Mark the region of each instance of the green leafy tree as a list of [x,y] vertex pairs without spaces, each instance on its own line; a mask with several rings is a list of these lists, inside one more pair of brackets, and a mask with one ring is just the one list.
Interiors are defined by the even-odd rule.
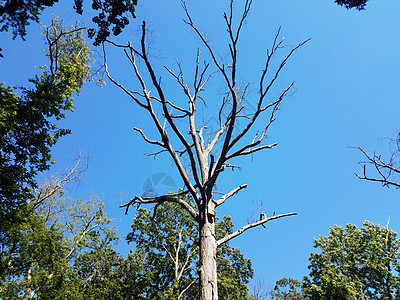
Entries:
[[400,241],[391,229],[365,221],[362,229],[349,223],[345,227],[335,226],[329,229],[329,236],[315,239],[315,247],[321,249],[321,253],[312,253],[310,257],[310,278],[304,278],[303,286],[307,296],[311,299],[399,299],[400,286],[399,267],[399,251]]
[[[103,210],[103,203],[96,197],[86,201],[79,199],[71,199],[64,194],[65,186],[70,182],[78,179],[81,172],[77,167],[61,179],[55,178],[42,184],[35,192],[35,197],[25,206],[16,211],[21,215],[21,222],[3,222],[4,239],[0,243],[2,250],[0,256],[0,299],[32,299],[36,297],[43,299],[65,299],[65,296],[72,295],[67,299],[114,299],[106,296],[115,290],[110,282],[115,282],[114,277],[109,275],[106,270],[109,263],[107,259],[112,255],[112,261],[120,258],[111,247],[118,239],[113,225]],[[105,286],[98,284],[101,278]]]
[[123,292],[123,283],[120,271],[121,267],[124,263],[124,258],[113,249],[114,243],[112,240],[103,239],[98,244],[93,246],[89,251],[84,251],[75,259],[74,264],[69,273],[70,279],[64,287],[63,291],[59,291],[58,296],[54,299],[70,299],[93,300],[101,299],[108,300],[114,300],[129,299],[122,296]]
[[[94,44],[98,45],[109,37],[112,31],[113,35],[118,35],[129,22],[129,17],[135,17],[135,6],[138,0],[122,0],[118,1],[108,0],[92,0],[91,8],[97,14],[92,17],[92,21],[97,25],[97,30],[93,28],[89,29],[90,36],[95,37]],[[17,1],[13,0],[6,0],[0,2],[0,31],[7,31],[11,29],[13,34],[13,38],[19,36],[24,39],[26,35],[26,28],[31,20],[39,23],[39,18],[41,14],[45,9],[54,5],[59,0],[40,0],[36,1],[22,0]],[[83,15],[83,0],[75,0],[73,6],[77,14]]]
[[[16,208],[18,203],[23,202],[32,197],[31,192],[35,184],[34,180],[37,173],[48,169],[51,161],[50,148],[63,136],[69,133],[68,129],[57,128],[57,121],[65,117],[65,111],[73,111],[73,94],[80,92],[86,80],[90,79],[90,50],[82,35],[82,30],[77,26],[66,28],[61,21],[55,20],[51,26],[47,27],[44,34],[49,46],[47,56],[50,62],[48,66],[41,67],[43,71],[41,75],[29,80],[33,87],[15,89],[0,83],[0,213],[4,213],[10,209]],[[19,90],[20,95],[16,94],[15,90]]]
[[301,289],[301,283],[298,281],[294,279],[288,278],[282,278],[276,282],[276,284],[274,288],[270,293],[270,299],[274,299],[279,300],[279,299],[286,300],[298,300],[305,299],[303,293]]
[[[148,210],[141,208],[137,211],[137,215],[134,219],[132,226],[133,231],[127,235],[127,241],[135,243],[135,251],[131,251],[126,261],[124,281],[129,299],[197,299],[199,282],[197,270],[199,257],[198,234],[198,225],[179,204],[167,202],[157,207],[153,215]],[[217,259],[219,294],[222,299],[249,299],[247,286],[248,280],[254,275],[250,259],[244,258],[240,250],[224,244],[217,250]],[[216,223],[216,230],[217,238],[232,233],[233,223],[229,217],[225,217]]]
[[27,214],[21,209],[16,212],[20,222],[9,221],[2,224],[4,232],[1,243],[0,266],[0,299],[19,299],[23,296],[29,297],[30,293],[34,293],[34,286],[42,285],[43,281],[49,273],[48,270],[52,273],[56,270],[65,266],[63,258],[66,254],[66,250],[62,245],[62,236],[55,230],[50,230],[45,224],[44,220],[35,214]]

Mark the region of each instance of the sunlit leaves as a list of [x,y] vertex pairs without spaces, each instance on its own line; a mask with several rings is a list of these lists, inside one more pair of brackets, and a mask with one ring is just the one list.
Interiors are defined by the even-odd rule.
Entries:
[[276,282],[275,286],[271,292],[270,291],[270,296],[272,300],[298,300],[305,299],[303,293],[301,289],[301,283],[298,281],[294,279],[288,278],[282,278]]
[[93,197],[89,200],[73,199],[65,196],[60,179],[53,179],[42,184],[28,204],[22,205],[15,212],[16,216],[12,219],[3,219],[1,226],[3,236],[0,242],[1,251],[0,256],[0,299],[18,299],[31,293],[41,299],[119,299],[120,281],[115,269],[123,259],[112,248],[118,240],[114,225],[103,211],[104,205],[100,199]]
[[393,231],[388,228],[365,221],[362,228],[347,223],[346,227],[336,226],[330,228],[329,236],[315,239],[315,247],[320,249],[321,253],[312,253],[310,257],[310,279],[305,279],[304,286],[310,299],[393,299],[399,295],[400,284],[399,269],[400,271],[399,250],[400,242]]
[[[47,55],[49,59],[49,66],[42,67],[44,73],[29,80],[32,87],[21,87],[17,89],[0,84],[0,208],[0,212],[13,208],[17,203],[25,201],[31,196],[29,188],[34,187],[34,176],[39,172],[48,169],[51,161],[50,149],[58,140],[62,136],[68,134],[69,130],[58,128],[56,121],[65,117],[65,111],[73,110],[73,100],[72,95],[79,92],[90,75],[90,50],[82,36],[82,32],[77,26],[65,27],[62,22],[55,20],[52,25],[46,28],[45,33],[49,48]],[[15,91],[19,91],[19,97]]]

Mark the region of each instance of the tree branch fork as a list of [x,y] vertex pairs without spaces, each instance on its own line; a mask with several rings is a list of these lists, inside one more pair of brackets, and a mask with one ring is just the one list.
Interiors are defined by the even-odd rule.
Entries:
[[[274,122],[282,101],[291,94],[294,82],[290,83],[274,100],[269,101],[271,90],[291,56],[310,39],[291,48],[281,61],[277,68],[273,69],[272,64],[277,52],[285,47],[278,30],[273,41],[272,46],[268,51],[258,83],[258,94],[252,102],[256,104],[250,113],[242,111],[248,96],[248,84],[243,88],[238,88],[237,76],[238,68],[238,41],[252,4],[252,0],[245,0],[245,4],[236,27],[233,21],[233,0],[224,18],[229,38],[229,59],[220,60],[212,45],[199,30],[191,16],[184,0],[182,4],[186,17],[184,22],[194,31],[212,62],[200,64],[201,50],[197,50],[193,79],[191,86],[185,82],[183,69],[177,60],[177,72],[165,66],[166,71],[182,90],[188,106],[184,107],[170,99],[165,92],[163,82],[150,61],[149,52],[146,43],[146,22],[142,24],[141,42],[135,48],[130,41],[127,45],[114,45],[122,48],[131,66],[140,88],[136,92],[127,88],[112,77],[105,61],[105,71],[109,79],[125,93],[142,109],[148,114],[154,124],[159,137],[155,139],[149,136],[140,128],[134,128],[147,143],[160,148],[153,155],[168,153],[172,159],[183,182],[185,189],[179,192],[155,197],[144,197],[136,196],[121,207],[126,208],[126,214],[131,205],[155,204],[155,208],[165,202],[179,203],[197,222],[206,213],[214,214],[214,210],[247,186],[246,184],[241,185],[214,201],[213,191],[220,174],[228,167],[238,167],[230,163],[232,159],[253,154],[260,151],[274,148],[278,143],[266,144],[267,131]],[[197,115],[199,99],[205,106],[207,102],[203,97],[205,89],[213,74],[212,67],[216,69],[221,77],[226,89],[223,95],[217,118],[219,125],[215,132],[210,132],[208,139],[204,135],[205,124],[198,125]],[[247,230],[273,220],[298,214],[294,212],[270,217],[264,215],[263,219],[244,226],[230,235],[218,241],[218,245],[226,242]],[[187,120],[188,133],[183,133],[181,125],[178,126],[178,120]],[[254,135],[255,125],[262,118],[267,121]],[[191,206],[184,198],[187,194],[193,197],[196,207]],[[247,121],[237,133],[239,118]],[[217,158],[213,152],[217,144],[222,145]],[[183,156],[189,160],[189,166],[184,165]],[[150,82],[145,83],[144,76],[150,78]]]
[[[388,160],[384,160],[381,156],[374,153],[373,155],[368,154],[364,148],[360,147],[349,147],[351,148],[358,149],[363,155],[366,160],[359,163],[362,164],[363,172],[359,173],[353,172],[359,179],[381,183],[383,187],[388,187],[392,186],[396,188],[400,188],[400,183],[395,177],[400,175],[400,169],[397,167],[398,163],[398,156],[400,152],[400,133],[395,139],[391,141],[395,144],[395,149]],[[376,172],[377,176],[371,176],[367,174],[367,165],[371,165]]]

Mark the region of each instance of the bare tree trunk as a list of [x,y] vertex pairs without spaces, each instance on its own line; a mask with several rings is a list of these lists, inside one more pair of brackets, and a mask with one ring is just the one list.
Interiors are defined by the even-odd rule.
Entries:
[[201,222],[199,227],[200,239],[199,273],[200,291],[200,300],[218,300],[217,283],[217,272],[216,255],[217,245],[215,237],[215,230],[214,215],[208,218],[204,218],[203,222]]
[[[274,148],[278,143],[265,144],[266,132],[275,120],[275,114],[284,98],[289,96],[294,82],[290,84],[270,101],[270,90],[289,59],[296,50],[307,42],[307,40],[290,49],[275,71],[271,71],[273,58],[278,50],[284,48],[283,39],[279,40],[280,30],[276,35],[271,49],[267,51],[267,57],[260,76],[258,94],[251,95],[254,107],[249,107],[250,113],[245,112],[245,101],[250,84],[238,88],[237,81],[238,41],[240,32],[245,22],[253,0],[245,0],[244,8],[235,27],[233,13],[233,0],[231,0],[229,12],[223,15],[229,37],[229,58],[221,61],[212,46],[194,23],[183,0],[182,5],[186,15],[184,21],[197,35],[212,63],[205,62],[203,67],[200,63],[200,48],[197,52],[193,84],[192,88],[185,82],[181,65],[177,62],[178,72],[164,66],[168,73],[175,79],[183,91],[188,103],[188,107],[182,107],[180,102],[173,103],[165,91],[160,77],[155,71],[150,61],[146,44],[146,23],[143,21],[140,45],[136,47],[130,42],[126,45],[111,44],[123,49],[132,66],[141,89],[134,91],[123,86],[110,75],[107,64],[104,64],[106,73],[111,82],[122,89],[139,107],[148,112],[159,134],[159,139],[150,139],[142,129],[134,128],[148,144],[159,147],[157,151],[148,155],[155,157],[163,153],[169,153],[180,175],[186,190],[154,197],[144,197],[136,196],[120,207],[125,207],[127,213],[130,206],[145,204],[155,204],[155,209],[166,201],[180,204],[199,225],[199,262],[200,300],[218,300],[216,255],[217,247],[236,237],[249,229],[262,225],[272,220],[297,214],[296,212],[269,216],[261,210],[260,218],[217,240],[215,234],[215,210],[248,185],[243,184],[224,194],[219,199],[214,200],[214,188],[219,177],[226,168],[241,168],[229,162],[236,158],[251,155],[262,150]],[[206,105],[206,101],[202,96],[207,83],[214,73],[220,73],[226,90],[215,119],[219,121],[219,130],[208,133],[208,139],[203,134],[208,124],[197,125],[196,108],[199,99]],[[247,137],[253,134],[258,118],[268,112],[265,125],[250,138]],[[146,82],[136,61],[138,58],[143,62],[145,71],[151,80]],[[192,207],[182,196],[189,194],[197,205]],[[187,121],[189,130],[187,135],[187,128],[178,126],[177,119]],[[247,123],[242,126],[236,126],[239,118],[245,119]],[[189,161],[189,166],[185,166],[182,156]],[[217,143],[221,150],[215,151]],[[180,149],[174,142],[180,143]],[[153,88],[152,94],[148,86]]]

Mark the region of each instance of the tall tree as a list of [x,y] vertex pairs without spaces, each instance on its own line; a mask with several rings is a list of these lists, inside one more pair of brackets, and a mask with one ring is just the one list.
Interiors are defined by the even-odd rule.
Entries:
[[[186,209],[198,226],[199,240],[199,264],[198,268],[200,292],[199,300],[218,300],[217,277],[217,250],[227,242],[251,228],[263,225],[267,222],[297,213],[288,213],[268,216],[262,211],[259,218],[235,231],[219,238],[215,233],[216,209],[248,185],[244,183],[216,199],[214,191],[218,179],[227,168],[238,168],[231,162],[236,158],[251,155],[262,150],[274,148],[278,143],[267,144],[263,141],[267,131],[275,120],[276,113],[283,99],[290,93],[293,83],[276,96],[275,100],[269,103],[267,96],[290,57],[304,42],[289,50],[274,71],[272,62],[278,50],[282,49],[283,43],[277,32],[271,49],[267,53],[266,61],[261,73],[258,88],[258,95],[247,93],[249,85],[239,86],[238,81],[238,44],[241,31],[249,14],[252,1],[246,0],[242,12],[236,25],[233,16],[233,0],[230,4],[229,12],[223,15],[229,39],[229,58],[220,61],[213,47],[196,26],[184,2],[182,3],[186,16],[185,22],[199,38],[211,62],[200,65],[201,52],[199,48],[195,62],[195,69],[191,89],[184,78],[183,69],[179,63],[176,72],[166,66],[166,70],[176,81],[178,86],[182,89],[185,100],[178,102],[176,95],[168,95],[158,73],[153,67],[146,44],[146,22],[142,26],[142,36],[138,48],[130,42],[126,45],[120,45],[128,58],[141,90],[135,91],[125,87],[112,77],[106,63],[106,71],[110,80],[119,87],[142,109],[147,113],[154,124],[159,135],[159,139],[150,139],[141,128],[134,128],[148,144],[158,146],[160,150],[153,154],[169,153],[183,181],[185,189],[177,193],[152,197],[136,196],[125,205],[126,209],[133,205],[148,204],[159,205],[166,202],[177,203]],[[220,104],[220,108],[214,118],[219,121],[219,128],[214,132],[208,132],[205,124],[198,124],[200,118],[195,113],[209,101],[216,103],[215,99],[210,100],[203,92],[211,76],[219,73],[226,88]],[[261,117],[267,122],[258,133],[254,132],[255,124],[260,125]],[[182,196],[189,194],[194,199],[195,207],[191,206]],[[233,129],[239,129],[238,119],[245,120],[246,125],[237,132]],[[246,101],[251,102],[255,108],[246,110]],[[190,162],[189,166],[184,165],[184,159]],[[150,78],[150,82],[145,82],[146,78]],[[217,150],[216,144],[222,146]],[[150,89],[156,92],[151,95]]]
[[[35,185],[34,179],[37,173],[48,169],[51,162],[50,148],[57,142],[60,137],[68,134],[70,130],[58,128],[57,121],[65,117],[65,112],[74,110],[73,94],[79,92],[90,77],[90,69],[91,61],[89,56],[91,52],[82,35],[82,30],[79,26],[67,27],[63,26],[62,22],[55,20],[52,25],[45,29],[44,35],[48,44],[47,56],[49,60],[49,66],[42,67],[43,71],[41,75],[29,80],[34,87],[16,89],[0,84],[0,216],[8,210],[16,207],[18,203],[24,202],[30,198],[32,189]],[[20,90],[21,96],[16,95],[16,90]]]
[[329,229],[329,236],[315,239],[315,247],[320,249],[321,253],[312,253],[310,257],[310,278],[305,278],[303,283],[304,291],[309,299],[333,299],[338,300],[343,299],[400,299],[400,267],[399,254],[400,241],[391,229],[365,221],[362,229],[349,223],[345,227],[335,226]]
[[[140,208],[132,224],[132,232],[127,235],[128,242],[135,242],[135,251],[130,253],[127,259],[127,269],[123,276],[126,287],[134,286],[134,289],[124,288],[128,293],[126,297],[130,296],[136,299],[197,299],[199,282],[197,270],[199,256],[198,251],[198,227],[196,222],[179,204],[167,202],[159,206],[152,215],[150,211]],[[222,299],[242,300],[249,299],[247,284],[253,275],[253,271],[250,259],[245,259],[239,249],[223,244],[217,251],[217,259],[219,294]],[[221,220],[216,222],[216,236],[220,238],[232,233],[233,224],[229,217],[225,217]],[[189,195],[185,201],[193,205]]]
[[[94,197],[89,200],[71,199],[65,195],[65,188],[70,182],[78,180],[83,170],[77,165],[61,178],[53,178],[40,185],[35,191],[34,197],[30,199],[29,203],[16,211],[21,222],[4,219],[1,229],[3,237],[0,242],[1,251],[0,256],[0,299],[33,299],[37,297],[44,299],[65,299],[65,295],[72,295],[70,291],[75,291],[73,299],[79,299],[78,295],[80,290],[85,290],[88,294],[102,294],[102,299],[110,299],[100,285],[96,284],[97,274],[101,267],[88,268],[88,261],[95,265],[97,259],[105,253],[113,253],[113,260],[118,260],[118,256],[110,248],[118,238],[112,223],[103,210],[103,204],[99,199]],[[77,274],[86,274],[85,279],[91,278],[90,289],[84,286],[87,281],[77,280]],[[105,288],[112,290],[112,283]],[[81,299],[90,299],[83,295]]]

